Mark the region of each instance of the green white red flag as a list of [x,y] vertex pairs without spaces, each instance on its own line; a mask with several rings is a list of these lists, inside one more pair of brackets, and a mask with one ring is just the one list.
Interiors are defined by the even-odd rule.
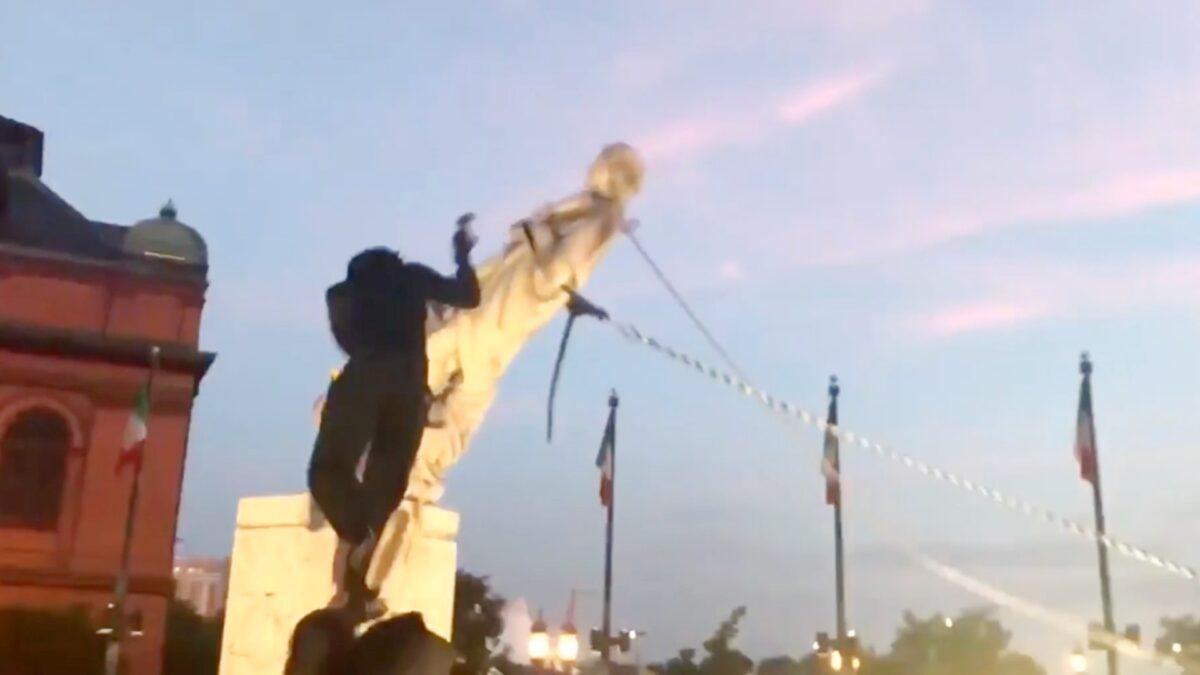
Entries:
[[838,423],[837,396],[839,390],[835,378],[833,378],[830,387],[831,398],[828,413],[827,425],[825,430],[824,447],[821,469],[826,481],[826,504],[831,505],[838,505],[840,501],[840,471],[839,438],[835,430]]
[[1083,376],[1081,386],[1074,453],[1080,467],[1080,474],[1082,479],[1095,485],[1098,473],[1097,448],[1090,382],[1090,376],[1092,368],[1091,363],[1085,355],[1081,367]]
[[148,381],[140,385],[134,405],[124,431],[121,450],[118,459],[116,468],[119,470],[128,465],[136,466],[141,464],[147,432],[150,410]]
[[607,421],[600,449],[596,459],[596,465],[600,472],[600,478],[599,495],[602,506],[611,508],[613,497],[613,489],[615,454],[615,408],[610,408],[610,414]]

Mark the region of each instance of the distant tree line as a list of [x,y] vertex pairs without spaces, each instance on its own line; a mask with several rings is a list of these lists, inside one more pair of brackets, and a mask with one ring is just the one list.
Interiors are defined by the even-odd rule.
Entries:
[[[861,653],[861,675],[1046,675],[1046,670],[1028,655],[1009,649],[1011,635],[987,609],[965,611],[948,623],[941,614],[923,618],[906,611],[888,651],[879,654],[864,648]],[[62,673],[101,675],[105,640],[83,608],[54,611],[9,607],[0,609],[0,653],[6,673]],[[460,570],[456,577],[452,642],[458,656],[452,675],[520,674],[526,669],[512,662],[499,639],[504,627],[502,612],[506,600],[491,590],[488,578]],[[815,654],[774,656],[757,662],[736,648],[735,643],[747,610],[738,606],[698,648],[682,648],[674,657],[648,667],[658,675],[822,675],[829,671]],[[174,601],[169,604],[163,653],[163,675],[217,675],[223,617],[201,618],[186,604]],[[1184,675],[1200,675],[1200,618],[1189,615],[1162,618],[1160,634],[1152,648],[1178,662]]]
[[[859,654],[861,661],[860,675],[1046,675],[1046,670],[1029,655],[1009,649],[1011,635],[987,609],[968,610],[949,621],[942,615],[920,618],[906,611],[888,652],[878,654],[865,648]],[[702,653],[693,648],[682,649],[671,659],[648,667],[659,675],[824,675],[830,672],[828,664],[812,652],[798,657],[785,655],[766,658],[757,663],[731,645],[747,609],[739,606],[702,645]],[[1184,675],[1200,675],[1200,620],[1191,616],[1162,618],[1162,632],[1154,647],[1160,653],[1170,655],[1183,669]],[[846,663],[841,672],[851,672]]]

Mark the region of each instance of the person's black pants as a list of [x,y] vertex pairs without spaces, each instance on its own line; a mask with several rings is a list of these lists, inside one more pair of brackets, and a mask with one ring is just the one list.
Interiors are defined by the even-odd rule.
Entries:
[[[378,535],[403,498],[426,422],[427,389],[424,362],[403,355],[378,355],[351,358],[338,378],[330,384],[308,473],[309,489],[315,501],[341,539],[357,545],[366,538],[369,529]],[[356,466],[369,443],[370,451],[361,483],[356,476]]]

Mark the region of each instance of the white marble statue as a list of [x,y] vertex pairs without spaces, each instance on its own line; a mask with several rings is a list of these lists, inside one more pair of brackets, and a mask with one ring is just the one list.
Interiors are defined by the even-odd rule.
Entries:
[[[449,639],[452,623],[458,516],[432,505],[441,496],[444,473],[461,458],[496,395],[498,383],[510,362],[534,332],[546,325],[569,300],[565,288],[580,289],[625,225],[625,207],[641,186],[642,164],[632,147],[617,143],[604,149],[589,170],[584,190],[538,211],[529,220],[514,227],[504,251],[477,268],[483,302],[471,311],[431,307],[428,328],[429,386],[435,397],[405,499],[384,530],[366,580],[385,602],[388,616],[418,610],[435,632]],[[342,544],[307,494],[243,499],[239,506],[221,661],[221,675],[245,675],[281,671],[291,630],[302,616],[330,602],[342,577],[338,569]],[[320,403],[313,412],[320,419]]]
[[502,253],[477,267],[482,299],[480,306],[469,310],[432,308],[428,326],[429,386],[436,399],[430,412],[431,426],[426,429],[410,481],[408,496],[420,502],[435,502],[441,496],[444,473],[461,458],[496,395],[498,382],[513,358],[535,332],[547,324],[569,299],[563,288],[581,289],[619,231],[626,227],[625,206],[640,189],[644,167],[634,148],[620,143],[606,146],[590,167],[584,190],[556,203],[550,204],[510,230],[510,240]]

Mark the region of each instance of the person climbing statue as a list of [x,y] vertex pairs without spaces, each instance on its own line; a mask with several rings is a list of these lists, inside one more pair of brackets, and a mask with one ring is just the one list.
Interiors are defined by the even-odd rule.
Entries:
[[[349,604],[362,606],[372,595],[364,580],[382,529],[405,495],[411,469],[423,435],[430,396],[427,383],[426,328],[427,305],[432,301],[459,308],[475,308],[480,302],[480,288],[469,255],[476,241],[471,231],[472,213],[460,216],[452,242],[457,271],[453,277],[445,277],[426,266],[402,260],[396,252],[382,247],[368,249],[354,256],[348,264],[346,279],[329,288],[325,296],[333,338],[350,359],[329,386],[309,467],[307,480],[313,498],[339,537],[345,556],[340,588]],[[355,469],[369,445],[370,449],[360,482]]]

